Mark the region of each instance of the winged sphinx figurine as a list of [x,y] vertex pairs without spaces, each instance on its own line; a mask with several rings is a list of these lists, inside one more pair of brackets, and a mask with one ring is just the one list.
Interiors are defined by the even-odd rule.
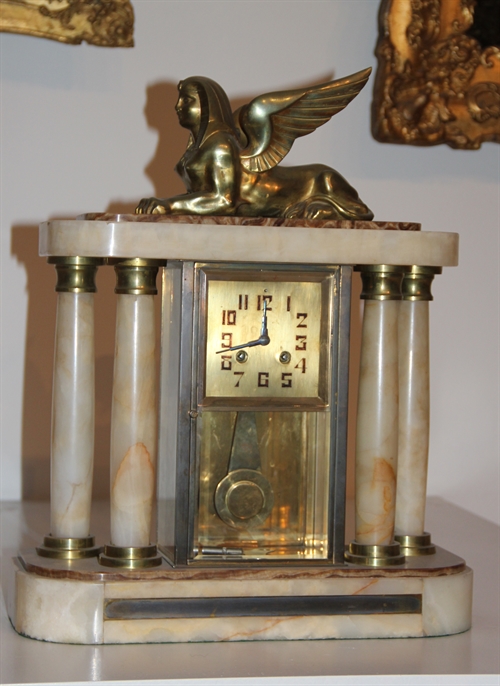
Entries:
[[190,77],[178,83],[179,96],[176,106],[179,123],[191,132],[187,149],[175,168],[187,187],[187,193],[163,199],[143,198],[136,209],[137,214],[176,214],[257,216],[311,219],[330,219],[371,220],[374,214],[360,199],[355,189],[335,170],[323,164],[286,167],[279,164],[290,150],[296,138],[309,134],[347,106],[365,85],[371,72],[369,68],[345,78],[303,89],[275,92],[262,95],[232,113],[228,97],[219,84],[206,77]]

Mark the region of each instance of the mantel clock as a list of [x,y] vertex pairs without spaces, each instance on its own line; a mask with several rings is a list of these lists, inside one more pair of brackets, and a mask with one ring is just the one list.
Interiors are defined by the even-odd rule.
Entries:
[[[470,628],[472,574],[462,559],[434,545],[424,528],[429,427],[429,306],[433,276],[459,260],[457,235],[423,231],[414,223],[378,222],[352,186],[336,171],[322,163],[289,168],[280,165],[296,138],[307,135],[345,108],[367,83],[369,68],[342,79],[312,87],[263,94],[234,112],[221,85],[203,76],[182,80],[176,109],[181,125],[191,131],[188,146],[177,167],[188,192],[168,198],[142,198],[134,215],[90,214],[76,220],[53,220],[41,226],[40,250],[58,270],[51,459],[51,530],[36,551],[22,554],[10,616],[15,629],[26,636],[73,643],[110,643],[430,636],[457,633]],[[110,445],[110,540],[101,551],[90,534],[94,430],[94,277],[99,265],[115,268],[117,306]],[[360,271],[365,302],[361,335],[355,459],[355,538],[345,547],[346,448],[351,278],[353,268]],[[162,270],[162,336],[158,417],[154,301],[158,269]],[[150,534],[156,490],[157,535],[153,542]],[[58,591],[62,579],[70,579],[74,597]]]
[[344,521],[347,379],[351,269],[347,267],[315,267],[243,264],[206,264],[190,262],[169,262],[164,272],[164,333],[161,379],[161,408],[159,460],[159,547],[173,565],[202,565],[255,562],[340,562],[344,561]]

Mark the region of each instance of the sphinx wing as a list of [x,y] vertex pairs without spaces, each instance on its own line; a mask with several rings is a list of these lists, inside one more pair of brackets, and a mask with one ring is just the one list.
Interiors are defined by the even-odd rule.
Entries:
[[346,107],[365,85],[372,69],[368,68],[347,77],[308,88],[270,93],[258,97],[234,113],[235,123],[243,135],[242,140],[246,145],[240,155],[242,164],[248,171],[261,172],[276,166],[289,152],[296,138],[309,134],[325,123],[334,115]]

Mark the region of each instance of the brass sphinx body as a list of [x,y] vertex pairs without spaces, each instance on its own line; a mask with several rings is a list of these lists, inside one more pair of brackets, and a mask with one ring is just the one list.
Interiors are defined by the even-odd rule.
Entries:
[[288,167],[278,165],[290,150],[296,138],[312,132],[349,104],[367,82],[371,69],[369,68],[348,77],[309,88],[270,93],[258,97],[232,113],[228,97],[220,85],[206,77],[191,77],[179,82],[179,96],[176,107],[180,124],[191,132],[188,146],[176,169],[186,185],[187,193],[163,199],[145,198],[140,201],[135,213],[257,216],[311,219],[330,219],[371,220],[374,214],[360,199],[355,189],[335,170],[322,164]]

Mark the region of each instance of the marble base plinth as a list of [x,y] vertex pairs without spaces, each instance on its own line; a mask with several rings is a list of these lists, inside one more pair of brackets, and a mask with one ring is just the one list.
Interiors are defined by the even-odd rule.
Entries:
[[13,559],[9,614],[15,630],[26,637],[55,642],[86,644],[188,642],[415,637],[449,635],[465,631],[471,627],[472,572],[460,558],[438,547],[436,555],[407,559],[406,563],[396,569],[370,569],[353,565],[338,567],[206,568],[173,569],[165,564],[151,571],[106,570],[94,559],[71,562],[43,559],[30,552]]

